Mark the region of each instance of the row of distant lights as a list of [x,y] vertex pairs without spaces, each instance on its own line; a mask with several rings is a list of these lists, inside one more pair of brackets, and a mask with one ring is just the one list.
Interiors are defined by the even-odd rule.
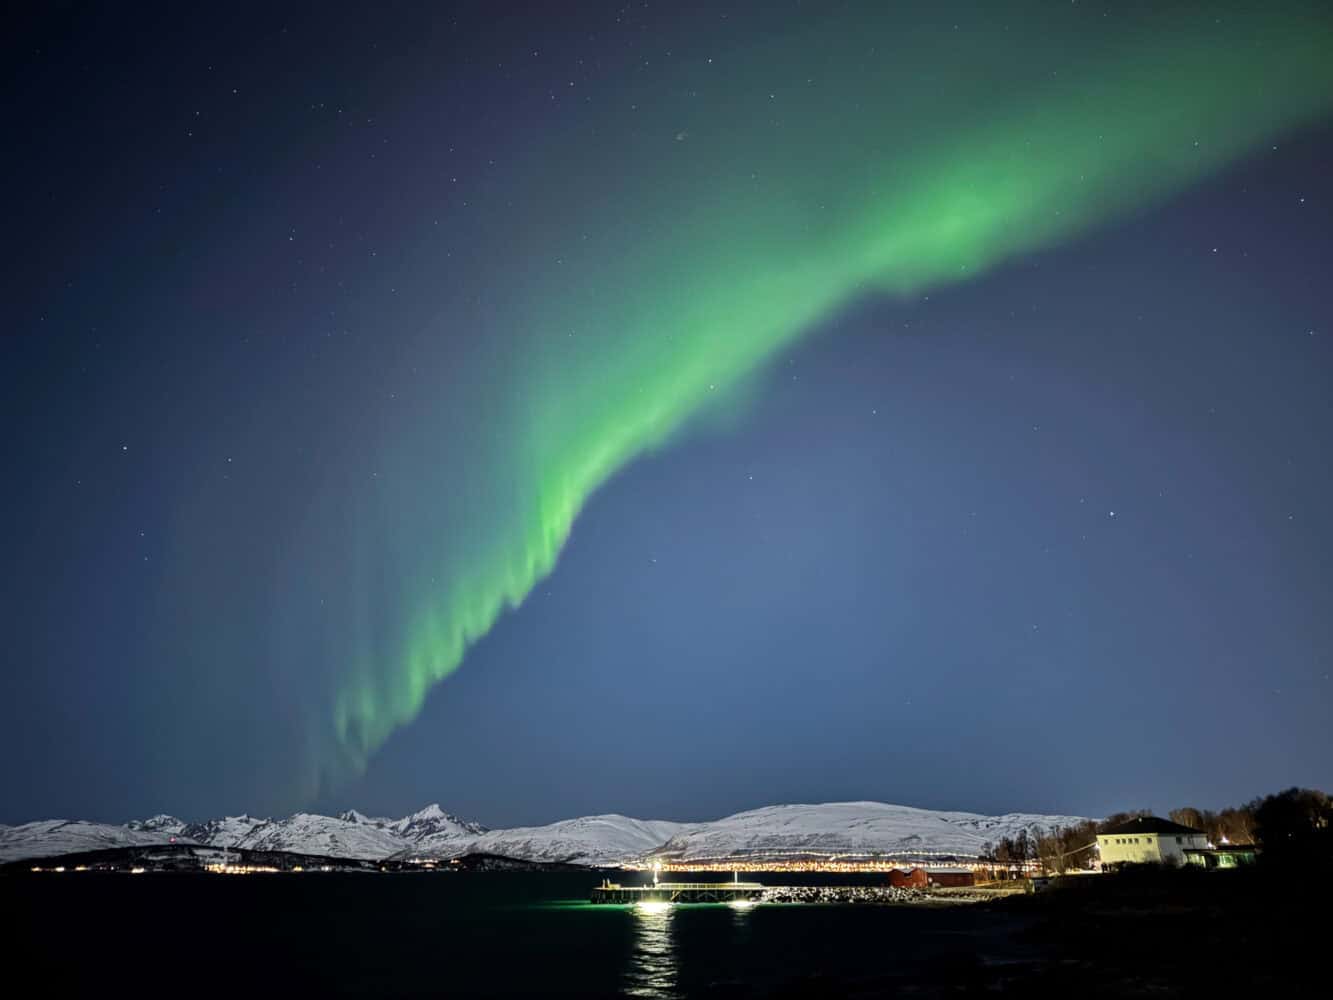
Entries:
[[[662,871],[770,871],[774,870],[879,872],[918,867],[928,871],[938,868],[960,868],[983,871],[994,866],[990,863],[976,859],[958,859],[956,855],[937,854],[950,860],[944,862],[924,860],[929,852],[922,852],[917,858],[868,858],[863,855],[834,855],[815,857],[799,854],[794,858],[785,859],[776,856],[754,860],[735,859],[723,861],[668,862],[660,867]],[[629,870],[644,870],[651,866],[643,864],[625,864],[620,867]]]
[[[65,866],[60,866],[47,869],[37,866],[30,867],[30,871],[34,873],[48,872],[63,873],[69,870],[80,872],[85,872],[91,870],[88,865],[80,865],[68,870]],[[135,868],[131,870],[135,873],[140,873],[145,870],[142,868]]]
[[[896,859],[935,857],[956,858],[960,857],[960,852],[919,850],[909,855],[898,856],[884,853],[842,852],[815,853],[808,850],[796,849],[772,849],[754,853],[748,858],[739,855],[732,860],[740,861],[753,859],[759,861],[770,860],[782,857],[794,857],[800,859],[884,861],[891,861]],[[668,864],[673,862],[659,860],[652,863]],[[969,857],[963,853],[962,858]]]
[[[205,865],[204,870],[210,873],[232,875],[262,873],[280,873],[284,870],[270,866],[255,866],[220,864]],[[36,865],[29,868],[31,873],[46,873],[85,872],[93,870],[118,872],[122,869],[108,868],[91,868],[86,865],[79,865],[72,868],[60,866],[45,868]],[[296,866],[289,870],[297,874],[308,870],[313,871],[329,872],[333,870],[332,866],[325,865],[318,868],[305,869],[301,866]],[[130,874],[143,874],[148,870],[141,866],[135,866],[129,869]]]

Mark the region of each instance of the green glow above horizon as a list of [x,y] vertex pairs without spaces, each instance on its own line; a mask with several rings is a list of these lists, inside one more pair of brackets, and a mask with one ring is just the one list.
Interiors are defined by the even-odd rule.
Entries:
[[[628,110],[648,98],[628,84],[625,99],[597,117],[595,152],[587,134],[535,143],[532,161],[510,168],[518,219],[496,224],[514,246],[515,271],[495,321],[518,345],[487,367],[486,445],[467,468],[439,532],[451,535],[436,563],[406,583],[402,621],[339,667],[331,720],[334,745],[318,766],[330,777],[360,770],[394,730],[414,720],[433,686],[457,669],[472,646],[552,572],[587,499],[634,459],[666,445],[699,415],[713,410],[770,359],[863,296],[910,296],[980,276],[1023,254],[1048,248],[1140,210],[1328,112],[1333,89],[1328,22],[1315,16],[1250,14],[1154,24],[1156,34],[1114,24],[1082,60],[1064,51],[1078,40],[1051,27],[1049,39],[975,36],[954,63],[929,44],[895,46],[889,26],[831,21],[798,36],[768,41],[726,60],[726,74],[700,59],[672,71],[670,109]],[[1045,56],[1060,67],[1058,75],[1027,71],[1012,92],[994,85],[994,65],[1010,58],[1026,66]],[[710,100],[691,103],[690,88],[698,86]]]

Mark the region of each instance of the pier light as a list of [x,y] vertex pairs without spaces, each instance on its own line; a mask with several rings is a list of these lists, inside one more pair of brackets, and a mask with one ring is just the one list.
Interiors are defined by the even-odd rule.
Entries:
[[667,901],[640,901],[635,904],[635,907],[638,912],[645,914],[659,914],[667,912],[671,908],[671,903]]

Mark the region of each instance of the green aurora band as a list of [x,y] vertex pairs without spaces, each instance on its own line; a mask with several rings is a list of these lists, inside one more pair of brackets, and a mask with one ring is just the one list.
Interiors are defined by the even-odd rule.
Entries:
[[[661,74],[622,81],[614,100],[559,134],[536,131],[523,157],[499,182],[516,199],[512,217],[494,223],[510,286],[492,321],[520,346],[480,357],[485,399],[472,424],[485,447],[452,490],[438,551],[413,532],[384,544],[419,552],[418,569],[407,572],[400,622],[368,639],[339,667],[335,693],[317,742],[323,779],[333,782],[360,771],[393,731],[415,719],[433,686],[458,668],[472,645],[552,571],[588,498],[633,459],[660,447],[783,350],[865,295],[906,296],[964,280],[1142,209],[1329,112],[1333,87],[1333,40],[1326,14],[1295,9],[1206,15],[1142,13],[1109,23],[1098,15],[1041,11],[952,33],[898,30],[887,15],[815,17],[795,31],[710,58],[679,59]],[[405,469],[423,457],[403,450]]]

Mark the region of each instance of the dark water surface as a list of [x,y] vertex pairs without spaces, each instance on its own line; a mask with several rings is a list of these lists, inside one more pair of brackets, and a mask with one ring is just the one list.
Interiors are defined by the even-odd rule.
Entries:
[[[984,907],[762,905],[744,909],[723,905],[676,906],[652,913],[635,907],[592,906],[583,901],[599,876],[586,873],[309,874],[296,876],[107,875],[70,873],[0,880],[0,900],[19,928],[6,939],[9,974],[33,972],[45,989],[59,993],[178,991],[187,995],[354,992],[372,995],[526,995],[753,996],[837,994],[859,989],[872,993],[1002,965],[1023,954],[1016,917]],[[792,884],[796,878],[774,875],[759,879],[770,884]]]

